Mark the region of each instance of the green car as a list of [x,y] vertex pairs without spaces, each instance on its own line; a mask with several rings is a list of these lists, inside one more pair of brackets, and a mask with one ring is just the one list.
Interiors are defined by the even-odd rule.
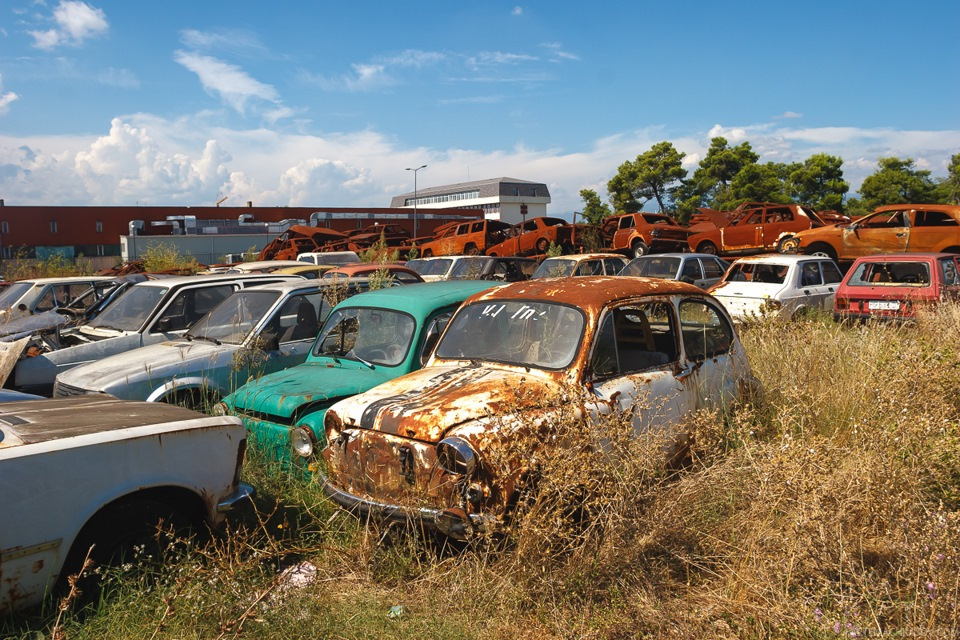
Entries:
[[248,383],[223,400],[215,412],[232,414],[242,419],[250,436],[251,445],[260,448],[270,460],[303,467],[316,449],[325,446],[323,420],[327,408],[339,400],[368,390],[382,383],[421,368],[428,359],[448,320],[464,300],[476,293],[491,288],[490,283],[481,281],[451,281],[402,286],[358,294],[337,305],[331,312],[304,363]]

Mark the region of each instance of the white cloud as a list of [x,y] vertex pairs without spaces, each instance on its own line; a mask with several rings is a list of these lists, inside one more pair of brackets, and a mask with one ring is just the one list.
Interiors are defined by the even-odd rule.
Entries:
[[102,9],[96,8],[78,0],[62,0],[53,11],[52,20],[56,23],[53,29],[32,31],[27,32],[34,38],[34,46],[41,49],[52,49],[61,45],[79,46],[84,40],[104,35],[110,28]]
[[579,189],[592,188],[606,199],[606,183],[623,161],[632,159],[659,141],[668,140],[687,155],[683,165],[690,171],[708,149],[710,137],[723,134],[730,140],[748,140],[763,160],[796,161],[822,151],[845,158],[844,174],[856,189],[863,177],[875,171],[878,157],[893,155],[914,158],[919,166],[930,167],[936,175],[944,175],[950,155],[960,148],[960,131],[907,131],[847,128],[792,128],[764,123],[742,126],[717,125],[710,130],[677,136],[658,126],[608,136],[581,150],[541,149],[519,146],[491,151],[456,148],[445,149],[402,146],[393,136],[368,130],[319,136],[274,131],[266,128],[227,129],[211,114],[203,113],[173,121],[143,113],[113,119],[108,133],[97,137],[39,137],[0,135],[0,190],[10,204],[131,204],[138,201],[153,204],[212,204],[218,191],[238,202],[252,201],[257,205],[388,206],[392,195],[410,190],[412,183],[404,167],[430,165],[419,177],[423,187],[505,175],[548,183],[553,200],[549,210],[557,215],[582,208]]
[[477,96],[457,98],[441,99],[437,103],[444,105],[469,104],[490,104],[499,103],[504,100],[504,96],[500,95],[489,95],[485,96]]
[[526,54],[519,54],[507,52],[495,51],[486,51],[467,57],[466,62],[468,67],[474,68],[503,65],[514,65],[525,62],[530,62],[538,60],[537,57]]
[[554,62],[558,62],[562,60],[580,60],[580,57],[563,49],[561,43],[550,42],[546,43],[542,43],[540,46],[548,50],[551,54]]
[[127,69],[118,69],[111,67],[106,70],[99,73],[96,79],[102,84],[123,88],[132,89],[141,87],[138,77],[131,71]]
[[787,119],[802,118],[803,114],[798,112],[790,111],[786,111],[776,118],[781,119]]
[[189,49],[208,52],[213,51],[226,52],[237,55],[248,56],[265,56],[268,52],[267,48],[260,40],[257,34],[248,30],[236,29],[219,29],[207,31],[202,31],[191,29],[185,29],[180,32],[180,40]]
[[523,8],[520,6],[516,6],[511,10],[511,15],[515,16],[519,16],[523,14]]
[[9,110],[9,106],[20,98],[18,94],[11,92],[3,93],[3,87],[2,74],[0,74],[0,116],[5,115]]
[[442,53],[410,49],[388,56],[379,57],[369,62],[351,64],[352,73],[330,76],[301,71],[300,76],[303,81],[314,84],[327,91],[368,92],[400,84],[403,80],[396,74],[406,69],[417,69],[436,64],[446,59],[446,55]]
[[[193,52],[175,51],[174,60],[196,74],[205,90],[209,93],[216,94],[225,103],[241,114],[245,114],[248,103],[260,101],[280,105],[281,101],[274,87],[257,80],[237,66],[212,57]],[[273,109],[270,113],[277,114],[277,110]]]

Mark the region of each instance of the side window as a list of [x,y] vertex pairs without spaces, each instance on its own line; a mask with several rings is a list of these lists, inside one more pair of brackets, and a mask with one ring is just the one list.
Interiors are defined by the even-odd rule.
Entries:
[[46,289],[41,297],[37,301],[34,306],[34,310],[38,312],[49,311],[56,307],[55,291],[55,287],[51,286]]
[[713,259],[703,259],[702,264],[706,278],[717,278],[722,277],[724,270],[719,262]]
[[728,351],[733,341],[733,331],[721,313],[712,305],[700,300],[684,300],[679,305],[681,329],[685,351],[689,360],[699,362]]
[[771,209],[768,214],[768,222],[777,223],[786,222],[790,222],[794,219],[792,211],[786,208]]
[[188,328],[233,292],[234,288],[231,284],[219,286],[185,290],[180,292],[163,313],[154,326],[153,331],[160,331],[159,324],[164,323],[167,331],[175,331],[184,330]]
[[960,285],[960,275],[958,275],[958,270],[956,260],[953,258],[940,259],[940,266],[943,277],[944,285]]
[[958,222],[947,213],[939,211],[917,211],[914,226],[934,226],[938,227],[945,226],[958,226]]
[[624,266],[624,262],[613,258],[608,259],[604,259],[603,262],[605,269],[606,275],[616,275],[620,273]]
[[750,225],[762,224],[763,220],[763,213],[761,209],[757,211],[752,213],[744,220],[743,224]]
[[471,228],[471,232],[482,232],[484,229],[484,222],[479,222],[473,223],[473,224]]
[[696,259],[687,259],[684,263],[681,274],[681,277],[687,277],[695,281],[703,278],[699,261]]
[[627,216],[620,219],[618,228],[621,229],[631,228],[634,227],[634,220],[633,216]]
[[322,292],[318,292],[310,294],[293,296],[284,303],[261,333],[277,335],[280,343],[284,343],[315,339],[319,331],[320,325],[331,309]]
[[823,285],[818,262],[811,261],[802,264],[801,273],[801,279],[800,286],[802,287]]
[[614,309],[607,316],[597,336],[592,363],[593,374],[599,377],[620,374],[627,374],[665,365],[676,360],[678,355],[672,310],[670,303],[656,302]]
[[527,280],[531,278],[537,269],[538,265],[535,261],[531,260],[523,260],[519,262],[519,264],[522,275],[521,279]]
[[832,262],[823,261],[825,262],[821,262],[821,267],[825,284],[832,284],[841,282],[842,278],[842,274],[840,272],[838,267]]
[[453,311],[446,311],[434,317],[428,324],[419,358],[420,365],[424,366],[431,355],[444,329],[452,316]]

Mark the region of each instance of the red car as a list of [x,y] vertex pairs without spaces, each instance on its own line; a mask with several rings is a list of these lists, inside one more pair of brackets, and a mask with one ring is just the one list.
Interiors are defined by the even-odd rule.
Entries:
[[863,319],[869,318],[892,319],[902,319],[914,317],[918,308],[924,306],[932,306],[946,300],[960,299],[960,263],[957,255],[942,253],[915,253],[911,254],[878,255],[861,257],[850,268],[837,290],[835,298],[835,318],[840,319],[846,318]]

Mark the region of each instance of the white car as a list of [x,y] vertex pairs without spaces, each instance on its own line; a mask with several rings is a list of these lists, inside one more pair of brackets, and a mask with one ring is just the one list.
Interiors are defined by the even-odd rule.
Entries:
[[0,293],[0,317],[13,312],[19,312],[23,314],[31,314],[43,312],[67,305],[80,295],[93,288],[103,291],[111,288],[115,278],[106,276],[74,276],[65,277],[39,278],[14,282]]
[[413,259],[408,261],[405,266],[417,272],[425,282],[430,282],[446,280],[450,279],[450,276],[457,264],[463,261],[464,256],[433,256]]
[[176,527],[221,525],[228,510],[253,495],[253,488],[238,481],[246,444],[245,429],[237,418],[208,416],[175,406],[122,401],[106,395],[7,403],[0,406],[0,495],[3,501],[0,534],[2,577],[0,584],[0,614],[40,603],[60,578],[76,573],[92,544],[91,556],[97,564],[113,561],[132,550],[132,546],[149,540],[161,521]]
[[719,283],[707,290],[722,302],[732,317],[740,320],[769,315],[779,315],[790,320],[813,310],[833,311],[835,294],[843,275],[831,258],[814,256],[794,256],[778,254],[742,258],[735,261]]
[[297,254],[297,261],[317,265],[326,265],[341,266],[361,262],[359,255],[353,251],[332,251],[328,252],[309,252]]

